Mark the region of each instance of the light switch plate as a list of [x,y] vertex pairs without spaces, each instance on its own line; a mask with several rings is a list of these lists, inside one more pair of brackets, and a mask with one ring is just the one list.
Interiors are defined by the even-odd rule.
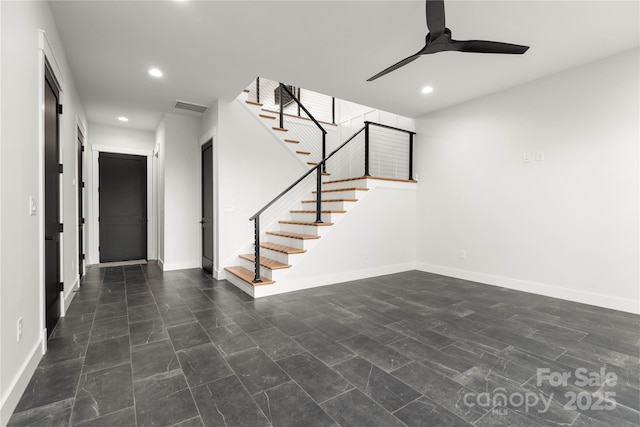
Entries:
[[35,197],[29,197],[29,215],[31,216],[35,216],[37,212],[37,203]]

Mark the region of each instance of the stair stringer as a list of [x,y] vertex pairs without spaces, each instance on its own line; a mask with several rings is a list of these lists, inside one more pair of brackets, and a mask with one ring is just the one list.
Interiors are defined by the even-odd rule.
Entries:
[[[301,164],[310,169],[313,165],[309,165],[307,161],[317,162],[322,159],[321,147],[311,149],[311,155],[307,156],[301,155],[295,152],[300,150],[305,151],[307,150],[303,135],[298,134],[295,129],[290,129],[286,132],[276,131],[272,127],[278,127],[278,120],[271,120],[260,117],[261,114],[269,115],[277,117],[278,113],[264,110],[262,106],[251,103],[247,103],[248,94],[245,91],[236,98],[249,111],[253,117],[269,130],[269,132],[295,156]],[[325,126],[327,133],[327,154],[337,148],[339,144],[340,133],[339,129],[340,125]],[[301,125],[316,131],[318,130],[311,121],[291,116],[287,116],[287,120],[300,120]],[[292,144],[285,141],[287,139],[301,140],[301,144]]]
[[279,144],[284,145],[287,149],[286,151],[290,153],[293,158],[307,169],[308,165],[300,157],[300,156],[295,153],[295,149],[292,150],[284,141],[279,135],[263,122],[259,115],[261,111],[261,107],[253,105],[247,104],[243,98],[246,98],[246,93],[245,96],[241,95],[234,100],[244,106],[244,109],[248,112],[250,117],[252,117],[263,125],[265,129],[265,135],[268,134],[270,139]]
[[416,264],[415,255],[416,239],[415,232],[417,220],[416,211],[416,183],[387,181],[372,179],[366,179],[368,190],[348,211],[340,220],[335,222],[325,234],[312,245],[302,257],[283,275],[278,277],[275,284],[267,286],[240,286],[246,291],[248,287],[252,288],[249,293],[256,298],[304,289],[415,269]]

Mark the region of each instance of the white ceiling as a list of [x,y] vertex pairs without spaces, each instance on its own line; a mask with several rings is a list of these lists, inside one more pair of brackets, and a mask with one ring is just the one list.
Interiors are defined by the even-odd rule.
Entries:
[[[404,67],[373,82],[365,81],[374,74],[421,49],[427,32],[424,1],[172,1],[50,1],[51,7],[80,96],[90,122],[121,126],[116,117],[123,115],[130,117],[129,127],[154,130],[165,112],[179,112],[172,107],[176,99],[209,105],[216,99],[233,99],[258,75],[410,117],[414,117],[637,47],[640,43],[640,13],[638,1],[445,1],[447,24],[456,39],[488,39],[532,46],[525,55],[495,55],[448,52],[425,56]],[[161,68],[166,76],[154,80],[146,72],[152,65]],[[434,86],[435,92],[423,96],[419,90],[426,85]]]

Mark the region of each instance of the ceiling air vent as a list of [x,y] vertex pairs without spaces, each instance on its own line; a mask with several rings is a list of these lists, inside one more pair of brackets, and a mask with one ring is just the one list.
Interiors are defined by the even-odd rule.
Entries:
[[208,108],[207,106],[202,105],[189,102],[185,101],[177,100],[174,106],[174,108],[187,110],[196,112],[201,113],[205,112]]

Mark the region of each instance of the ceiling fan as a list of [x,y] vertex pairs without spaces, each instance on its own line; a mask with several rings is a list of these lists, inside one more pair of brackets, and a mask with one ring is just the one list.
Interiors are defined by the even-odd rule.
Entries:
[[451,30],[445,27],[445,21],[444,0],[426,0],[426,18],[429,31],[425,39],[425,45],[419,52],[400,61],[368,79],[366,81],[372,81],[412,62],[422,55],[431,54],[444,51],[453,51],[479,53],[514,54],[524,54],[530,47],[521,45],[500,42],[477,40],[469,40],[463,41],[453,40],[451,36]]

